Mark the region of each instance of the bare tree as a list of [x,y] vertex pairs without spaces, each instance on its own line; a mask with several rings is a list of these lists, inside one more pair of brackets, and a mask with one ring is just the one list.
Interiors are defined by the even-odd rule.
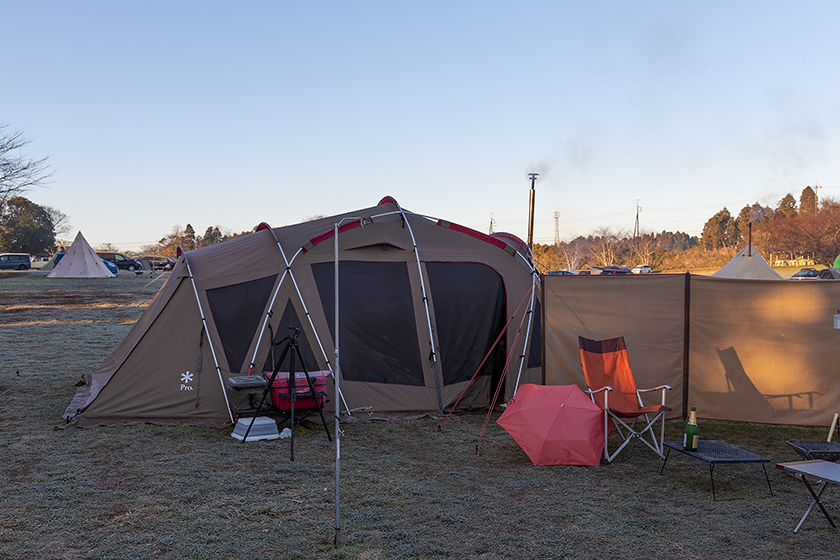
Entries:
[[607,266],[617,263],[617,257],[621,240],[625,236],[622,229],[616,234],[611,228],[602,226],[596,229],[592,239],[588,246],[592,260],[599,266]]
[[585,240],[581,239],[575,239],[569,243],[560,245],[557,249],[559,257],[565,269],[573,272],[577,270],[577,268],[584,260],[584,251],[586,250],[587,244]]
[[71,226],[69,222],[69,217],[64,213],[54,207],[44,206],[43,208],[52,221],[55,237],[63,237],[69,235],[71,232]]
[[22,149],[30,142],[19,132],[7,132],[8,125],[0,125],[0,210],[12,197],[19,196],[33,187],[45,185],[53,173],[48,170],[47,158],[33,159],[24,155]]

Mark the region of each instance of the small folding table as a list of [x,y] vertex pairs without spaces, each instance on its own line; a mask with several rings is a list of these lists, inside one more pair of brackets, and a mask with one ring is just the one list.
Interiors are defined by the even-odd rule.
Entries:
[[[812,502],[799,522],[794,529],[794,533],[798,532],[804,522],[812,511],[815,505],[819,506],[821,511],[832,527],[837,527],[820,500],[821,495],[829,482],[840,484],[840,464],[823,460],[810,460],[793,462],[778,463],[777,467],[793,475],[804,483],[813,498]],[[815,478],[817,484],[822,483],[816,492],[807,477]]]
[[713,475],[715,465],[730,464],[762,464],[762,466],[771,496],[774,496],[764,464],[771,462],[769,458],[744,450],[722,441],[712,440],[700,440],[696,451],[685,450],[682,442],[675,441],[671,442],[665,442],[664,447],[668,449],[659,474],[664,472],[665,466],[671,451],[676,451],[694,459],[701,461],[709,465],[710,471],[710,477],[714,501],[717,501]]

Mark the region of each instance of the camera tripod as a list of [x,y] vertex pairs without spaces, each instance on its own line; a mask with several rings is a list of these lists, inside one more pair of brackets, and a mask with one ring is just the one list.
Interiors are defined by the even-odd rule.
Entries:
[[[323,410],[315,390],[314,384],[307,370],[299,348],[297,338],[300,332],[300,328],[290,326],[289,329],[294,330],[292,334],[272,344],[278,346],[287,342],[276,362],[271,376],[263,392],[257,411],[261,410],[267,396],[270,391],[285,357],[289,354],[289,378],[288,387],[290,402],[290,415],[291,443],[290,460],[294,462],[295,407],[297,392],[297,380],[295,368],[296,356],[299,361],[303,372],[306,378],[309,390],[309,395],[300,395],[313,398],[330,443],[332,439],[323,414]],[[256,418],[255,414],[242,440],[244,444]]]

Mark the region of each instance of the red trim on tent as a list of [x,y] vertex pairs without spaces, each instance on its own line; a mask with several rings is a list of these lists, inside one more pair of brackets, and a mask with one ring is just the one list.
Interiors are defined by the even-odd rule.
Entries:
[[270,225],[265,222],[261,222],[255,229],[255,233],[264,230],[268,230],[271,234],[276,242],[278,241],[275,233],[273,229]]
[[[330,228],[330,229],[311,239],[302,248],[304,252],[307,252],[319,244],[333,237],[334,233],[334,228]],[[353,221],[338,228],[339,234],[362,226],[362,220],[372,223],[374,221],[369,217],[367,217],[362,219]]]
[[397,202],[393,197],[389,196],[386,196],[380,200],[378,204],[380,206],[387,203],[393,204],[395,206],[399,207],[399,206]]
[[501,239],[505,239],[509,241],[514,243],[521,251],[526,251],[527,247],[526,243],[521,239],[515,235],[510,233],[504,232],[491,233],[491,237]]
[[465,234],[498,247],[506,251],[514,256],[516,251],[505,242],[467,227],[443,220],[438,220],[437,225]]
[[176,258],[180,257],[182,254],[186,252],[179,244],[176,249]]

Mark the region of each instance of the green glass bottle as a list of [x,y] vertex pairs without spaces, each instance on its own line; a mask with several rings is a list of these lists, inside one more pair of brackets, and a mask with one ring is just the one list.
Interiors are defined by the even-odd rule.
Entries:
[[699,436],[699,430],[696,421],[696,407],[692,406],[688,423],[686,426],[684,436],[684,449],[688,451],[697,451]]

